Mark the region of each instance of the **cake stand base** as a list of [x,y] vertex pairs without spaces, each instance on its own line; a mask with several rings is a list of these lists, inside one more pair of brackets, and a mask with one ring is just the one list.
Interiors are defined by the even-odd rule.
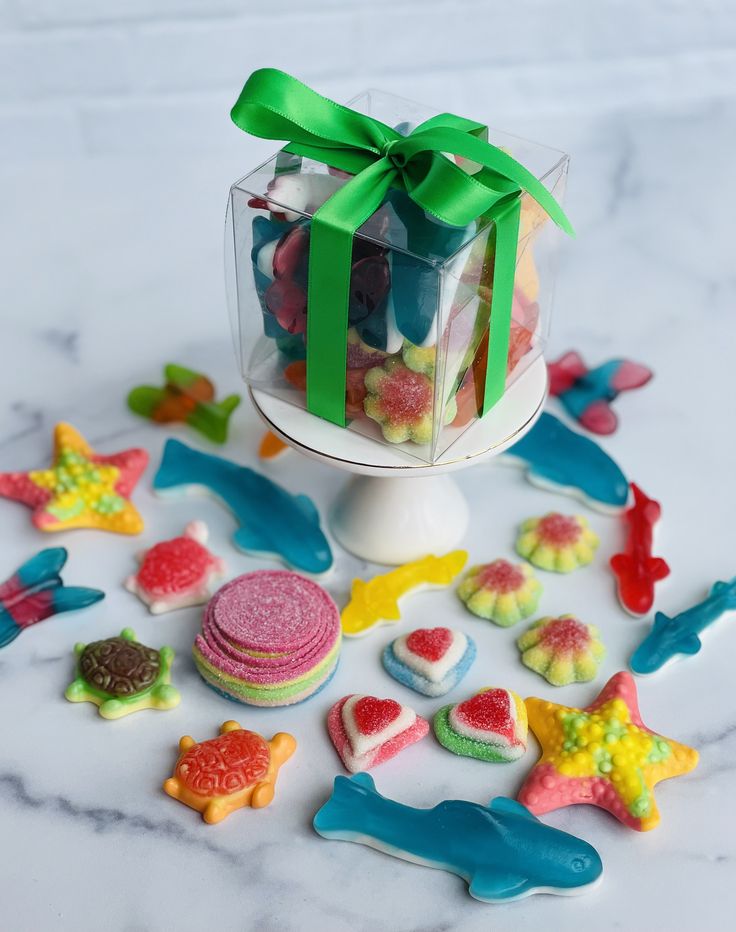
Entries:
[[453,549],[462,541],[468,526],[469,514],[468,504],[452,476],[388,478],[359,475],[351,478],[338,495],[331,514],[331,529],[338,542],[347,550],[356,556],[371,562],[392,565],[405,563],[429,554],[443,554]]

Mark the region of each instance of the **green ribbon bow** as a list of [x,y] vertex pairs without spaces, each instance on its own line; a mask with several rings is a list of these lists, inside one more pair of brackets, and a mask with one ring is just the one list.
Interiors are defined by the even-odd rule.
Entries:
[[[379,208],[391,187],[403,190],[423,209],[445,223],[462,228],[486,213],[495,223],[496,237],[486,382],[482,410],[483,415],[504,393],[522,192],[526,191],[565,233],[575,235],[561,207],[541,182],[512,157],[478,136],[487,130],[483,125],[448,113],[427,120],[405,137],[386,124],[331,101],[279,70],[259,69],[250,76],[230,114],[237,127],[257,137],[290,141],[285,150],[321,162],[354,175],[313,214],[309,257],[307,323],[307,407],[312,413],[345,427],[345,404],[348,309],[353,240],[356,230]],[[457,155],[484,166],[475,175],[468,174],[442,153]]]

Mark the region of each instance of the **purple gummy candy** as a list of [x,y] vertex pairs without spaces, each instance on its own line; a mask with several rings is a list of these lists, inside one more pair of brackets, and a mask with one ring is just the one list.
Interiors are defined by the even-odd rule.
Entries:
[[390,286],[390,275],[388,263],[384,255],[364,257],[352,266],[350,286],[349,319],[350,325],[358,323],[370,316],[385,299]]

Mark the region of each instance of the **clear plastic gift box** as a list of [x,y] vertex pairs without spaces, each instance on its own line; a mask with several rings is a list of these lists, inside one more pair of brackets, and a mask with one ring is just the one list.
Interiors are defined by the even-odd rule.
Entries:
[[[494,265],[494,221],[487,215],[462,228],[448,226],[423,211],[405,192],[391,189],[378,210],[356,231],[353,241],[348,317],[345,407],[347,429],[396,446],[427,464],[446,454],[454,442],[478,420],[484,392]],[[312,214],[350,177],[320,162],[281,151],[231,186],[225,244],[228,292],[235,347],[245,383],[306,410],[306,340],[310,227]],[[562,233],[529,195],[523,193],[505,382],[507,391],[543,352],[550,325],[557,247]],[[489,128],[488,140],[520,161],[562,202],[569,159],[564,153]],[[406,133],[438,112],[388,94],[370,90],[348,105]],[[478,166],[458,160],[463,169],[471,174]]]

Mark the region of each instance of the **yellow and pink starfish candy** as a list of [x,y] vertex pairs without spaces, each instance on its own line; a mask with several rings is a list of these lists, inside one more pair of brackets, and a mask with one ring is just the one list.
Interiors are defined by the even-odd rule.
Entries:
[[78,431],[69,424],[61,423],[55,427],[53,463],[49,469],[0,474],[0,496],[21,502],[33,508],[32,522],[40,530],[49,532],[78,528],[92,528],[124,534],[139,534],[143,528],[143,520],[129,499],[148,462],[147,451],[135,448],[109,455],[95,453]]
[[694,770],[698,762],[698,751],[652,732],[644,725],[639,712],[636,688],[633,677],[623,670],[613,676],[596,699],[586,709],[571,708],[537,698],[526,699],[529,725],[541,745],[542,754],[521,788],[518,798],[536,816],[568,805],[591,804],[607,810],[627,826],[640,831],[653,829],[661,820],[652,789],[659,781]]

